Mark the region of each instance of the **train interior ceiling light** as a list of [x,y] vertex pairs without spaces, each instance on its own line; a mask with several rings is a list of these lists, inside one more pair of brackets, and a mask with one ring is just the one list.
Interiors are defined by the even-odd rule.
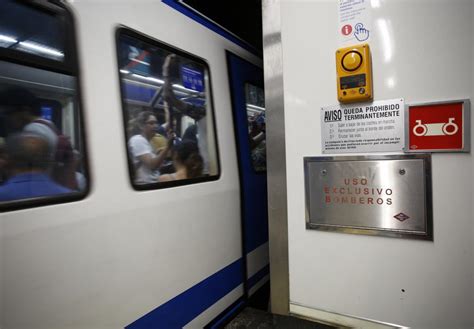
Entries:
[[[65,28],[65,21],[57,16],[58,6],[53,9],[45,8],[39,9],[16,2],[8,0],[2,0],[2,12],[0,12],[0,21],[2,22],[0,32],[0,48],[15,50],[60,62],[64,61],[65,53],[64,49],[67,42],[62,32]],[[29,17],[29,20],[19,20],[18,17]]]

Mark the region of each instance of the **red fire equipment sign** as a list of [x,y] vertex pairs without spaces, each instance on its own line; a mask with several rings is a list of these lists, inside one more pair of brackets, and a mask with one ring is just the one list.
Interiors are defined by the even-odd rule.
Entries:
[[468,152],[469,148],[467,134],[469,127],[469,100],[429,104],[415,105],[408,106],[408,144],[409,152],[423,151],[458,152]]

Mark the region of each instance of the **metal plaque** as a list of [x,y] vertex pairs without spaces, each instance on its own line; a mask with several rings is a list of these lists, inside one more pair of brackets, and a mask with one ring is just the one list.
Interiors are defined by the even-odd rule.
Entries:
[[432,240],[431,159],[429,154],[418,154],[416,155],[369,156],[309,157],[304,157],[305,175],[306,213],[306,228],[311,229],[337,231],[351,233]]

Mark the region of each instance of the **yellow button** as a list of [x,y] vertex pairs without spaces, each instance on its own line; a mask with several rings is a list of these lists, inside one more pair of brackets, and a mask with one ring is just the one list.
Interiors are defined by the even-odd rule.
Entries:
[[353,71],[359,68],[362,63],[362,59],[361,55],[357,52],[353,51],[351,51],[344,55],[344,56],[342,60],[342,65],[345,70],[349,71]]

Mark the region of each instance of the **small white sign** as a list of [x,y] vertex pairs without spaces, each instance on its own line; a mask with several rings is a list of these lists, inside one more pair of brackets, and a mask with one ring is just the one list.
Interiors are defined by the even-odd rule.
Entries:
[[372,27],[371,26],[370,8],[371,8],[368,0],[339,0],[339,29],[338,33],[341,46],[348,46],[356,44],[365,43],[369,42]]
[[376,101],[371,103],[344,105],[334,105],[321,108],[321,129],[322,153],[357,153],[380,152],[395,152],[402,151],[404,146],[404,99],[395,99],[393,100]]

